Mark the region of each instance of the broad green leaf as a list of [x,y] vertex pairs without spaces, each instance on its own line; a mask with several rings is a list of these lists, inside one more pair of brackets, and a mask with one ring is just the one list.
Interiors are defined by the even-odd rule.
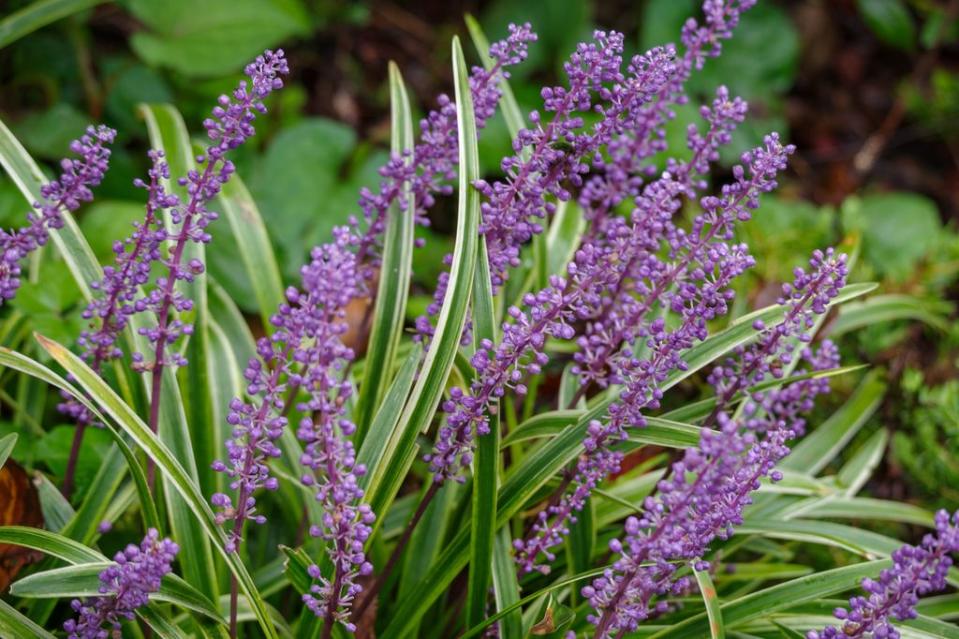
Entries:
[[897,48],[909,51],[914,48],[916,39],[916,26],[906,4],[901,0],[856,0],[857,7],[865,22],[880,40]]
[[[891,565],[890,560],[878,560],[821,572],[777,585],[722,604],[720,609],[726,628],[731,629],[749,620],[768,616],[789,606],[842,592],[856,587],[864,577],[876,577],[881,570]],[[709,616],[704,612],[656,633],[652,636],[658,639],[700,639],[710,633]]]
[[149,64],[167,66],[187,76],[220,76],[237,71],[266,48],[274,46],[292,36],[306,33],[310,25],[309,17],[299,0],[205,0],[200,11],[196,4],[188,0],[170,0],[159,4],[150,0],[131,0],[128,4],[130,11],[149,28],[135,33],[131,40],[132,48]]
[[[851,198],[842,205],[842,223],[846,230],[861,232],[864,260],[878,273],[902,282],[911,276],[917,263],[924,258],[937,243],[942,235],[942,226],[936,204],[930,199],[918,194],[901,192],[903,193],[877,193],[860,198]],[[875,0],[880,3],[889,0]]]
[[694,568],[693,571],[701,595],[705,604],[708,619],[710,636],[714,639],[726,639],[725,627],[719,598],[715,587],[708,571],[704,570],[698,570]]
[[345,224],[355,209],[357,188],[351,188],[350,200],[338,205],[341,189],[347,188],[350,159],[356,148],[356,133],[347,125],[330,119],[310,117],[282,129],[270,142],[249,183],[250,190],[260,208],[267,216],[269,235],[278,248],[281,272],[288,277],[296,277],[314,238],[323,242],[329,241],[334,226]]
[[40,0],[30,4],[0,20],[0,48],[5,47],[19,39],[47,25],[104,2],[107,0]]
[[[190,509],[191,516],[201,523],[203,531],[223,557],[238,581],[241,591],[245,593],[252,603],[263,632],[268,638],[275,639],[276,634],[265,606],[248,572],[236,553],[227,552],[225,546],[226,539],[224,533],[216,523],[211,509],[196,484],[168,447],[152,433],[144,422],[106,384],[77,357],[58,344],[38,336],[42,346],[58,363],[71,373],[86,393],[96,401],[113,423],[129,435],[133,440],[154,462],[173,488],[181,495]],[[49,381],[56,386],[74,394],[80,402],[94,411],[96,407],[87,399],[85,394],[79,393],[61,378],[38,364],[8,351],[0,351],[0,362],[9,366],[15,363],[25,372]]]
[[[411,186],[409,182],[403,185],[403,193],[389,210],[383,242],[384,246],[370,335],[357,409],[357,442],[362,442],[377,407],[386,391],[404,324],[412,264],[416,202],[411,192]],[[408,96],[398,67],[391,63],[389,69],[392,116],[391,151],[395,157],[404,157],[406,162],[413,162],[412,151],[414,144],[413,129]],[[405,210],[400,209],[400,201],[406,201]]]
[[813,475],[817,474],[825,468],[867,421],[878,408],[885,393],[886,386],[877,372],[873,371],[865,377],[851,398],[839,409],[795,446],[789,456],[779,465],[783,468],[800,471]]
[[940,309],[929,303],[909,295],[890,294],[871,297],[866,300],[848,304],[841,308],[836,319],[829,327],[829,336],[838,336],[877,323],[899,320],[913,320],[920,321],[944,333],[949,331],[949,324],[940,310],[948,313],[948,308]]
[[3,467],[16,445],[18,436],[15,432],[0,438],[0,468]]
[[55,639],[54,635],[48,632],[18,611],[4,600],[0,598],[0,635],[8,639]]
[[427,429],[434,415],[454,361],[466,320],[478,248],[479,194],[471,185],[478,176],[478,162],[476,146],[476,128],[465,60],[459,40],[454,38],[453,45],[454,77],[459,147],[459,195],[456,238],[448,286],[435,331],[415,385],[400,419],[398,428],[393,431],[387,447],[391,456],[370,470],[367,496],[374,512],[383,512],[393,499],[414,459],[416,437]]

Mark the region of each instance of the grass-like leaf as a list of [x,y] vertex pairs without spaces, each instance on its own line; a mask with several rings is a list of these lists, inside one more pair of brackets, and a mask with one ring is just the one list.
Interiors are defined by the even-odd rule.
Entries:
[[[415,199],[411,194],[410,183],[403,185],[403,194],[390,209],[383,240],[384,246],[367,354],[357,407],[357,442],[362,442],[376,409],[386,391],[404,324],[412,264],[412,255],[414,243]],[[389,67],[389,82],[392,113],[391,152],[395,157],[404,156],[406,162],[413,162],[412,151],[414,144],[412,119],[408,95],[398,67],[392,62]],[[406,202],[405,210],[400,208],[400,202]]]
[[0,48],[5,47],[25,36],[47,25],[107,1],[108,0],[40,0],[22,8],[0,20]]
[[418,435],[427,429],[435,413],[454,362],[467,316],[474,276],[479,237],[478,228],[480,217],[479,194],[471,184],[478,176],[477,133],[465,59],[458,38],[454,38],[452,50],[459,147],[459,171],[457,229],[448,287],[437,321],[436,329],[411,395],[386,448],[389,457],[369,471],[367,498],[375,513],[383,513],[395,496],[415,457],[415,442]]

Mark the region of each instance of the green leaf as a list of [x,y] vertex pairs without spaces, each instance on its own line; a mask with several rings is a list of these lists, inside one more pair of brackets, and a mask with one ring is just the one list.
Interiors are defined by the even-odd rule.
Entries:
[[[415,380],[422,352],[422,346],[417,343],[407,356],[385,396],[358,453],[357,462],[369,469],[377,468],[390,453],[389,445],[399,424],[403,408]],[[369,480],[369,472],[358,480],[365,491]]]
[[[92,397],[116,425],[129,435],[138,446],[152,459],[169,483],[183,498],[189,507],[193,518],[199,522],[205,535],[211,540],[237,578],[241,589],[251,601],[264,634],[271,639],[275,639],[276,634],[265,606],[248,572],[236,553],[228,553],[225,548],[226,537],[215,521],[213,513],[196,484],[168,447],[156,437],[131,408],[124,403],[106,384],[78,358],[60,345],[38,336],[41,345],[61,365],[72,374],[84,391]],[[2,349],[0,353],[0,362],[9,366],[17,365],[24,372],[45,380],[60,388],[76,394],[77,400],[95,411],[95,406],[62,379],[43,367],[15,353]]]
[[865,377],[853,395],[845,404],[798,444],[794,448],[791,454],[780,464],[782,468],[804,472],[813,475],[817,474],[830,463],[849,441],[865,424],[882,402],[886,387],[879,374],[873,371]]
[[880,429],[869,438],[842,467],[836,476],[837,484],[842,488],[845,495],[854,496],[865,484],[881,461],[888,442],[889,436],[888,430]]
[[0,635],[9,639],[55,639],[54,635],[48,632],[19,612],[4,600],[0,598]]
[[[78,493],[82,494],[97,472],[112,444],[111,434],[103,430],[90,428],[84,434],[83,445],[79,453],[76,469],[76,483]],[[37,441],[35,450],[36,454],[57,477],[63,477],[68,461],[76,427],[72,425],[61,424],[53,428]]]
[[[99,264],[71,214],[62,215],[64,224],[62,228],[49,230],[50,237],[65,261],[78,286],[86,299],[91,299],[90,284],[103,278],[103,273]],[[43,199],[39,188],[48,181],[40,169],[2,121],[0,121],[0,164],[25,197],[28,206]]]
[[[864,577],[876,577],[880,570],[891,565],[890,560],[878,560],[821,572],[773,586],[721,605],[720,609],[726,628],[731,629],[747,621],[758,618],[763,618],[791,606],[848,590],[857,586]],[[651,636],[660,639],[699,639],[710,634],[709,616],[704,612],[656,633]]]
[[949,312],[950,308],[938,308],[924,301],[909,295],[890,294],[871,297],[866,300],[845,305],[840,310],[836,319],[829,327],[829,336],[834,337],[868,326],[879,323],[900,320],[911,320],[920,321],[944,333],[949,331],[950,325],[942,311]]
[[219,76],[236,71],[265,49],[276,45],[292,36],[307,33],[310,24],[308,15],[298,0],[205,0],[200,11],[191,0],[172,0],[159,4],[150,0],[129,0],[129,10],[150,29],[135,33],[131,39],[132,48],[149,64],[169,67],[187,76]]
[[913,49],[916,41],[916,27],[912,17],[906,5],[900,0],[857,0],[857,7],[865,22],[881,41],[898,48],[908,51]]
[[77,564],[106,561],[104,555],[72,539],[47,530],[22,526],[1,526],[0,531],[0,543],[15,545],[40,551],[73,564]]
[[465,61],[459,41],[455,37],[453,43],[454,78],[459,144],[459,195],[456,242],[454,249],[448,287],[433,336],[418,378],[400,419],[398,428],[394,430],[387,447],[390,457],[370,470],[367,497],[374,511],[382,513],[393,499],[414,459],[416,436],[427,429],[435,413],[456,355],[466,319],[478,249],[479,194],[471,185],[478,176],[478,161],[476,145],[476,128]]
[[[480,634],[484,629],[503,618],[519,610],[524,605],[551,593],[565,588],[571,585],[602,574],[605,568],[599,568],[565,579],[559,580],[517,601],[485,619],[479,624],[470,628],[466,632],[459,636],[459,639],[469,639]],[[388,631],[389,637],[393,635]]]
[[117,239],[129,236],[133,228],[132,223],[142,221],[144,214],[144,205],[140,202],[117,200],[98,200],[94,201],[84,213],[80,221],[80,229],[88,240],[91,248],[98,260],[103,263],[110,263],[115,257],[113,246]]
[[769,538],[811,543],[845,549],[855,554],[868,558],[884,557],[889,555],[902,544],[898,540],[863,529],[836,523],[820,521],[759,519],[747,516],[745,523],[734,530],[736,535],[760,534]]
[[867,521],[888,521],[913,524],[929,527],[934,527],[933,515],[920,507],[905,503],[871,498],[829,496],[825,498],[817,497],[798,502],[790,508],[782,511],[783,516],[789,517],[793,513],[799,513],[806,518],[861,519]]
[[709,631],[712,639],[725,639],[726,634],[720,602],[717,592],[708,571],[693,569],[694,575],[696,579],[700,593],[704,601],[709,624]]
[[[63,592],[59,590],[78,586],[92,589],[92,595],[98,594],[99,582],[97,576],[108,563],[104,555],[64,536],[37,528],[14,526],[0,527],[0,542],[33,549],[58,558],[85,570],[61,569],[34,574],[15,583],[11,590],[20,596],[29,597],[67,597],[82,594],[73,592]],[[209,599],[176,575],[170,575],[165,578],[160,591],[154,598],[159,601],[166,601],[203,614],[221,623],[223,619]]]
[[[478,436],[473,467],[471,527],[470,534],[470,564],[466,610],[466,622],[468,626],[478,623],[485,615],[493,562],[492,558],[496,529],[488,523],[496,520],[497,500],[500,470],[499,453],[500,425],[499,418],[500,402],[491,401],[487,410],[489,433]],[[473,289],[473,328],[477,344],[487,340],[491,343],[497,342],[496,321],[486,241],[484,236],[479,242]]]
[[[463,487],[456,482],[446,482],[439,490],[414,530],[405,553],[405,558],[397,592],[401,597],[413,592],[415,587],[430,569],[441,549],[436,540],[445,539],[457,509],[456,505],[463,499]],[[429,489],[430,485],[426,484],[416,495],[420,500]]]
[[[403,194],[390,208],[386,224],[383,253],[369,342],[357,410],[357,432],[356,441],[361,442],[373,417],[374,408],[379,405],[388,384],[403,329],[410,281],[414,240],[415,200],[410,191],[411,185],[407,181],[403,186]],[[389,69],[392,116],[391,151],[396,156],[405,156],[407,162],[412,162],[412,151],[414,144],[413,129],[408,96],[399,69],[391,63]],[[406,200],[406,209],[401,211],[398,203]]]
[[3,48],[38,29],[76,13],[105,2],[107,0],[38,0],[7,16],[0,21],[0,48]]
[[927,255],[940,239],[942,226],[936,204],[926,197],[912,193],[880,193],[866,196],[860,199],[852,198],[843,203],[841,217],[844,228],[848,231],[857,231],[861,234],[865,259],[877,273],[902,281],[911,276],[917,263]]
[[356,189],[352,190],[353,197],[348,206],[331,207],[348,168],[350,158],[356,148],[356,133],[347,125],[324,118],[307,118],[279,132],[272,140],[257,168],[249,187],[260,209],[269,213],[269,234],[279,247],[281,254],[281,270],[288,275],[297,274],[312,237],[329,238],[334,226],[344,224],[354,210]]
[[243,265],[256,301],[256,306],[264,327],[271,327],[270,318],[276,312],[276,308],[284,301],[283,286],[279,268],[262,216],[251,195],[238,176],[234,175],[228,183],[224,185],[217,199],[217,205],[230,227],[236,251]]
[[[101,583],[98,576],[106,568],[114,564],[102,558],[99,562],[87,563],[59,568],[32,574],[12,584],[10,588],[10,594],[26,598],[69,598],[92,597],[100,595]],[[212,601],[181,579],[171,576],[166,576],[159,591],[151,596],[151,600],[170,604],[202,614],[220,623],[224,623],[223,617],[218,612]]]
[[516,566],[512,559],[512,548],[511,539],[508,526],[503,526],[496,536],[492,562],[492,573],[496,610],[500,612],[512,609],[499,623],[500,636],[504,639],[522,639],[522,617],[516,604],[520,600]]
[[0,439],[0,470],[3,467],[16,445],[18,438],[17,433],[10,433]]

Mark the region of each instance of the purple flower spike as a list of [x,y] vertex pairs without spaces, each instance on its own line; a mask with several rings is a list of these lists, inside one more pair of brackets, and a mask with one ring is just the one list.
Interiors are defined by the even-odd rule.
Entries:
[[[682,352],[708,336],[707,322],[726,313],[733,294],[729,284],[755,262],[743,244],[730,244],[735,224],[758,206],[758,194],[768,189],[791,149],[777,145],[775,136],[769,136],[764,148],[744,154],[743,159],[750,164],[750,179],[746,181],[743,167],[734,168],[735,182],[724,187],[722,200],[703,198],[704,213],[694,220],[690,234],[671,226],[670,218],[678,205],[676,196],[688,186],[668,178],[649,184],[637,204],[633,227],[620,237],[625,225],[611,225],[607,231],[616,233],[613,242],[604,243],[615,259],[605,277],[613,285],[600,287],[590,296],[599,301],[582,309],[580,316],[597,317],[597,308],[602,308],[607,291],[617,289],[624,278],[635,277],[630,294],[617,313],[616,336],[599,333],[580,337],[578,363],[594,362],[597,370],[610,369],[612,380],[625,386],[610,408],[607,422],[594,421],[588,427],[584,443],[585,454],[578,460],[570,488],[561,498],[540,513],[526,540],[515,540],[516,559],[524,573],[534,570],[548,571],[548,566],[539,563],[540,554],[550,561],[554,558],[550,550],[562,541],[592,491],[604,478],[618,470],[623,455],[611,447],[627,437],[627,429],[645,426],[644,411],[658,408],[662,393],[659,387],[672,370],[685,370]],[[651,311],[658,305],[678,316],[680,325],[670,331],[663,316],[650,321]],[[641,338],[651,354],[642,359],[634,354],[630,345]],[[664,233],[669,249],[665,261],[658,249]],[[580,364],[574,371],[582,375],[590,371]],[[631,273],[636,267],[639,278]]]
[[227,152],[236,148],[255,133],[252,123],[258,114],[267,112],[262,100],[273,91],[284,86],[280,76],[290,73],[282,50],[267,51],[244,69],[249,81],[242,81],[230,96],[223,95],[204,124],[212,144],[207,147],[205,156],[196,157],[199,170],[191,170],[187,176],[178,179],[178,183],[186,188],[189,200],[170,208],[170,218],[177,229],[164,238],[172,242],[170,259],[164,261],[167,272],[156,280],[156,286],[135,302],[136,312],[150,311],[157,317],[157,324],[139,330],[153,345],[155,350],[153,361],[148,363],[143,353],[134,353],[134,364],[141,370],[150,370],[157,380],[165,366],[184,366],[187,360],[171,346],[182,336],[192,333],[192,326],[173,316],[170,312],[185,313],[192,310],[194,302],[175,287],[177,282],[191,282],[206,269],[198,259],[184,260],[188,243],[207,244],[212,238],[204,229],[219,216],[205,205],[216,196],[235,171],[234,163],[223,158]]
[[[384,229],[390,206],[401,199],[404,183],[409,181],[415,208],[416,221],[420,224],[428,227],[427,210],[433,206],[436,194],[447,195],[453,191],[448,182],[455,177],[458,160],[456,105],[447,95],[439,95],[437,108],[420,121],[420,139],[413,149],[411,158],[394,156],[380,171],[383,180],[377,193],[365,189],[361,190],[360,204],[367,227],[364,233],[355,232],[360,237],[357,253],[363,281],[372,282],[378,258],[375,253]],[[490,50],[493,65],[490,71],[478,66],[472,69],[469,81],[478,131],[482,129],[494,113],[501,97],[499,81],[510,76],[508,68],[526,60],[528,47],[536,38],[528,23],[519,26],[510,24],[508,37],[491,45]]]
[[[573,198],[567,186],[581,187],[592,162],[611,138],[632,126],[634,116],[656,93],[672,72],[672,51],[659,47],[633,59],[626,77],[621,70],[622,33],[596,31],[593,43],[579,45],[564,67],[568,78],[568,86],[547,87],[541,92],[545,110],[553,116],[547,123],[535,110],[529,117],[534,127],[520,131],[514,143],[515,154],[503,160],[502,166],[507,178],[491,184],[479,179],[474,185],[484,196],[480,232],[486,236],[494,292],[506,282],[509,269],[518,265],[521,246],[543,230],[541,222],[555,211],[554,198],[564,201]],[[438,313],[445,295],[448,275],[443,273],[426,316],[417,319],[419,338],[433,334],[429,317]],[[591,128],[585,128],[583,114],[592,110],[601,114],[601,120]]]
[[[135,611],[148,603],[150,595],[158,591],[164,576],[171,572],[173,562],[179,549],[177,545],[168,539],[161,540],[156,529],[150,529],[139,547],[131,544],[124,550],[117,553],[114,558],[115,563],[100,573],[100,596],[83,601],[74,600],[71,604],[79,619],[67,621],[64,626],[68,639],[103,639],[120,636],[122,620],[134,620]],[[108,624],[111,630],[102,629],[103,624]]]
[[49,229],[60,229],[64,225],[62,214],[64,209],[71,212],[76,211],[80,205],[93,199],[92,187],[99,185],[107,171],[111,152],[106,146],[114,141],[116,131],[102,125],[97,127],[89,126],[85,135],[69,144],[71,152],[77,155],[77,159],[63,159],[60,164],[62,172],[59,178],[41,186],[42,201],[32,204],[35,211],[28,214],[28,226],[8,231],[0,230],[0,249],[2,253],[0,260],[0,304],[14,297],[20,285],[21,261],[32,252],[47,242]]
[[808,639],[849,639],[869,637],[888,639],[897,639],[901,636],[889,620],[905,621],[917,617],[916,606],[920,596],[944,590],[947,586],[946,575],[953,561],[950,555],[959,552],[959,511],[950,517],[944,509],[935,515],[936,534],[926,534],[919,546],[904,545],[892,553],[893,566],[880,572],[878,580],[863,579],[862,586],[869,596],[855,596],[849,599],[849,609],[837,608],[834,614],[840,622],[839,627],[828,626],[821,631],[810,631],[807,635]]
[[142,222],[135,223],[134,233],[124,240],[114,242],[115,264],[104,267],[104,278],[91,286],[98,293],[84,311],[83,318],[91,322],[90,328],[82,332],[78,341],[84,356],[94,370],[99,371],[102,364],[123,354],[117,345],[119,336],[129,323],[129,318],[139,310],[136,301],[139,288],[149,283],[151,264],[162,260],[162,247],[166,234],[160,215],[162,211],[180,205],[179,199],[165,190],[162,183],[171,176],[162,151],[152,149],[148,154],[152,164],[148,174],[149,182],[137,179],[134,185],[147,191],[146,213]]
[[284,360],[300,370],[289,379],[308,393],[309,399],[297,406],[303,416],[297,434],[305,446],[301,461],[306,470],[302,478],[304,484],[312,489],[324,512],[322,521],[311,526],[309,534],[324,540],[333,566],[333,574],[325,577],[317,565],[310,566],[310,575],[318,581],[302,599],[309,609],[330,624],[339,622],[352,631],[353,627],[349,620],[351,603],[362,589],[355,578],[372,573],[372,566],[366,559],[363,549],[375,517],[368,505],[361,503],[363,492],[357,481],[366,469],[356,464],[354,447],[349,438],[356,429],[347,416],[347,403],[352,391],[350,383],[342,379],[343,370],[355,355],[340,339],[348,327],[345,321],[345,307],[356,294],[357,260],[353,250],[359,241],[346,227],[334,230],[336,242],[314,249],[311,262],[302,268],[303,292],[288,291],[289,306],[284,306],[274,321],[281,328],[274,340],[295,338],[288,343],[293,347]]
[[[734,525],[742,524],[742,513],[763,476],[777,482],[782,477],[774,466],[790,452],[787,443],[803,432],[802,412],[811,408],[812,397],[829,389],[824,380],[804,380],[776,390],[751,394],[740,419],[733,419],[725,412],[732,388],[745,390],[793,358],[793,340],[807,341],[816,316],[825,312],[827,304],[837,295],[846,275],[845,256],[836,256],[831,251],[814,253],[809,274],[798,268],[793,285],[784,286],[785,319],[774,327],[764,330],[756,344],[740,351],[736,362],[729,362],[710,380],[719,384],[716,388],[719,409],[707,418],[698,448],[688,449],[657,487],[658,493],[645,499],[642,516],[627,519],[624,540],[612,540],[609,548],[621,557],[583,592],[595,611],[588,619],[597,626],[596,637],[606,637],[633,630],[658,609],[654,597],[683,592],[690,586],[688,579],[673,579],[680,562],[692,562],[702,570],[709,566],[702,558],[714,538],[731,536]],[[808,348],[801,353],[815,371],[834,367],[838,361],[836,347],[827,341],[816,355]],[[708,428],[715,422],[717,430]]]

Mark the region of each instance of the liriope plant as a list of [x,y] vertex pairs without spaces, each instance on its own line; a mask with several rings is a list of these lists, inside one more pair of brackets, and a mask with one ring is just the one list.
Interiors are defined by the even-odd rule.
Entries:
[[[414,127],[400,70],[391,66],[392,148],[378,187],[360,192],[357,215],[311,251],[297,281],[284,288],[262,216],[229,161],[290,73],[283,51],[266,51],[246,68],[247,79],[213,108],[202,147],[195,147],[178,112],[170,105],[141,105],[151,143],[142,220],[114,244],[114,261],[100,265],[72,217],[107,172],[114,131],[97,126],[72,145],[59,177],[49,182],[6,127],[0,124],[0,162],[33,208],[20,228],[1,233],[0,296],[8,302],[43,263],[61,259],[86,300],[85,328],[71,345],[23,332],[24,317],[4,310],[0,363],[38,388],[57,389],[60,411],[76,425],[62,485],[39,478],[46,527],[0,526],[0,542],[42,552],[49,558],[15,582],[0,606],[0,635],[7,637],[475,637],[953,637],[954,596],[920,600],[957,582],[950,558],[959,548],[958,517],[859,495],[888,443],[882,429],[847,451],[883,398],[879,375],[841,361],[828,332],[868,323],[868,304],[844,314],[843,305],[875,287],[847,281],[856,256],[856,242],[816,251],[783,287],[775,304],[744,314],[733,302],[735,281],[756,263],[736,230],[760,210],[794,150],[774,132],[742,157],[726,184],[709,186],[710,172],[748,108],[721,86],[687,133],[687,154],[668,147],[664,129],[686,97],[686,83],[729,39],[752,0],[705,0],[701,17],[685,23],[678,46],[658,47],[625,61],[623,34],[598,31],[568,57],[562,85],[542,88],[542,107],[523,116],[508,86],[509,72],[537,41],[531,25],[515,25],[492,46],[468,17],[481,64],[469,70],[459,40],[452,41],[454,89]],[[457,199],[455,244],[426,313],[406,324],[415,228],[443,196]],[[224,223],[237,242],[266,334],[256,340],[234,301],[206,274],[206,246]],[[499,110],[515,141],[498,179],[480,176],[477,140]],[[76,461],[90,428],[104,428],[114,442],[82,499],[73,494]],[[862,381],[829,418],[809,418],[833,378],[858,372]],[[893,521],[930,528],[916,547],[849,522]],[[347,346],[348,306],[357,299],[374,299],[361,323],[370,330],[360,351]],[[110,560],[97,546],[111,522],[122,521],[130,543]],[[0,440],[0,465],[15,448],[15,433]],[[693,378],[709,392],[690,400]],[[846,604],[834,598],[862,587]]]

